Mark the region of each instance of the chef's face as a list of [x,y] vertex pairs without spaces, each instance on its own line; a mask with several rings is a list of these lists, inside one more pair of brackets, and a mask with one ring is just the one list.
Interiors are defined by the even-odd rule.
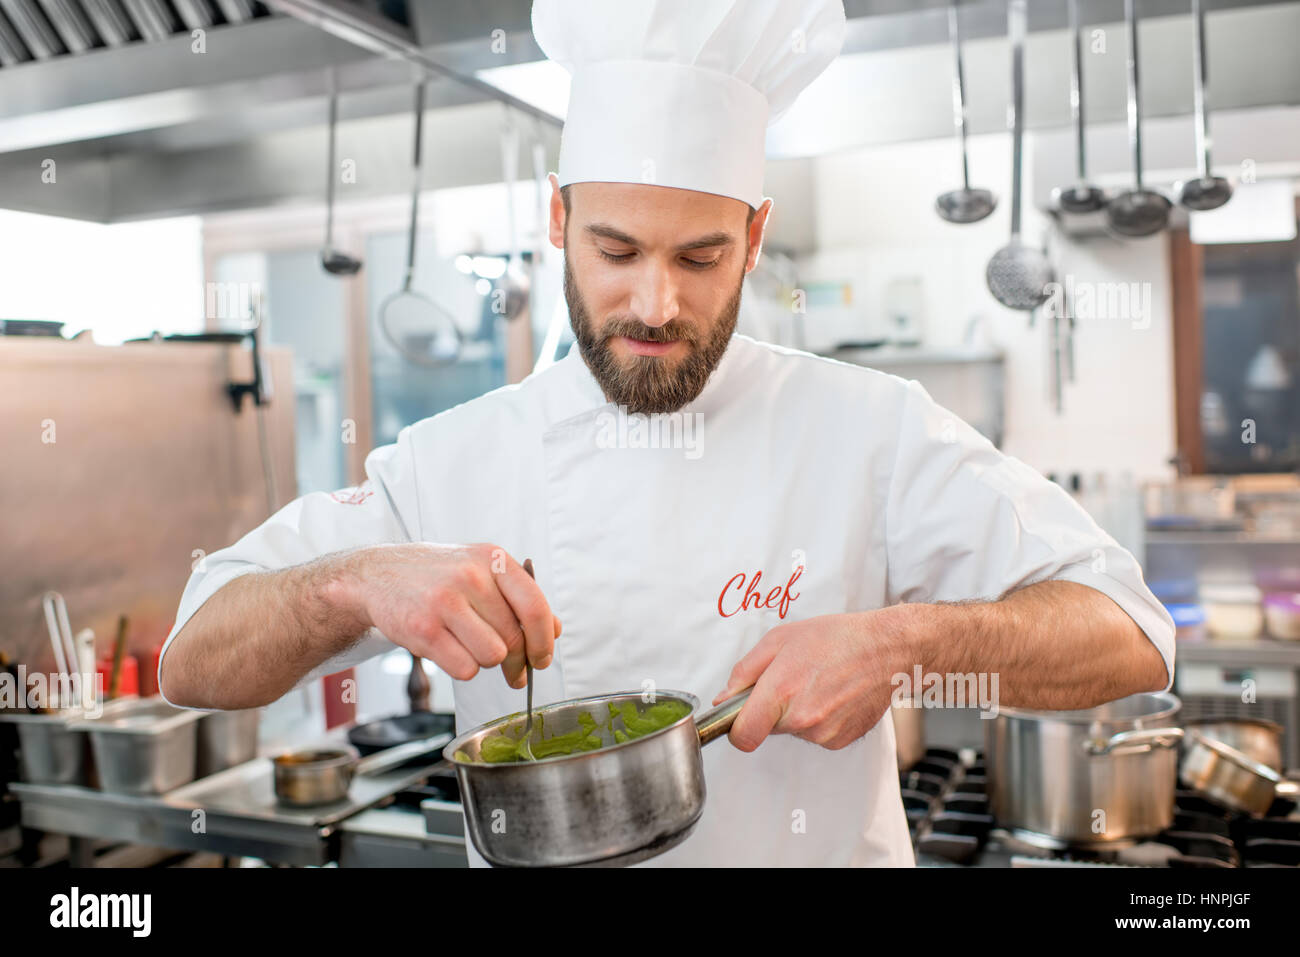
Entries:
[[673,412],[697,397],[725,351],[736,324],[744,275],[756,266],[771,200],[765,200],[757,211],[736,199],[680,189],[639,184],[580,182],[561,190],[552,176],[550,239],[565,252],[565,293],[578,348],[609,401],[638,413]]

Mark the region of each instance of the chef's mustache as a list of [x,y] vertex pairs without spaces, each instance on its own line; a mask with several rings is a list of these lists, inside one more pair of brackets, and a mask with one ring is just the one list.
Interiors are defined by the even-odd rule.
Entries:
[[674,319],[660,326],[649,326],[639,320],[629,317],[610,317],[601,328],[601,335],[604,341],[620,336],[649,342],[664,343],[683,341],[692,346],[697,345],[697,338],[692,327],[682,321]]

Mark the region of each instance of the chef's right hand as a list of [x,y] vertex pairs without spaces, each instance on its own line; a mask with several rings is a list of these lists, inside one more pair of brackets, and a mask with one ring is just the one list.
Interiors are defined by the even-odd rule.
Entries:
[[508,684],[515,689],[526,685],[525,656],[539,669],[550,665],[561,626],[536,582],[505,550],[489,544],[461,546],[414,543],[368,547],[358,554],[356,587],[363,620],[395,643],[429,659],[454,678],[468,681],[483,667],[500,666]]

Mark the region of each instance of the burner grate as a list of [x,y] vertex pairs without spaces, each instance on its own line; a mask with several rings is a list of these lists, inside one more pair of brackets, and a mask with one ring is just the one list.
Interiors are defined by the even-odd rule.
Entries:
[[1237,813],[1185,788],[1176,791],[1174,820],[1170,828],[1148,840],[1120,848],[1055,850],[997,827],[989,808],[985,768],[980,752],[958,753],[934,748],[906,772],[900,774],[904,804],[918,862],[972,866],[1053,867],[1122,866],[1185,868],[1300,867],[1300,822],[1294,802],[1278,800],[1266,818],[1256,819]]

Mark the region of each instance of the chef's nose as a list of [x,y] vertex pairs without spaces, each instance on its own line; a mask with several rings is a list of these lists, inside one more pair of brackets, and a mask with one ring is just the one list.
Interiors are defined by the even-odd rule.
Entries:
[[677,317],[679,311],[678,290],[670,270],[666,265],[651,261],[642,272],[633,291],[631,306],[633,312],[646,326],[657,327],[662,326]]

